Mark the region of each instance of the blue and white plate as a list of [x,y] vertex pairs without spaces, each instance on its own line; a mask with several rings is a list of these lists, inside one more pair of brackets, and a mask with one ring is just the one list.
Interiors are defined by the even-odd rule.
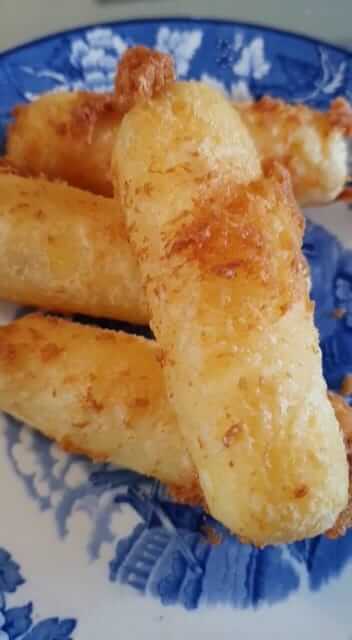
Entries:
[[[223,543],[212,547],[203,535],[208,519],[202,511],[173,504],[162,486],[154,481],[125,470],[92,464],[81,458],[68,456],[47,440],[5,416],[0,417],[0,640],[102,640],[113,638],[140,640],[192,638],[313,640],[317,639],[352,640],[352,533],[335,542],[322,538],[262,551],[242,544],[215,524],[223,535]],[[200,79],[226,89],[236,99],[268,94],[326,109],[336,95],[352,99],[352,57],[347,52],[307,38],[248,25],[204,20],[164,20],[119,23],[79,29],[36,41],[0,56],[0,139],[15,103],[31,100],[42,92],[84,88],[105,91],[112,87],[116,61],[131,44],[143,43],[174,55],[179,77]],[[312,268],[313,296],[317,303],[316,318],[321,335],[325,374],[330,387],[337,388],[343,375],[352,371],[352,251],[342,246],[334,234],[352,248],[352,213],[344,204],[308,213],[315,223],[308,224],[304,247]],[[0,303],[0,321],[9,321],[17,312],[13,306]],[[348,310],[343,319],[336,319],[331,311],[341,305]]]

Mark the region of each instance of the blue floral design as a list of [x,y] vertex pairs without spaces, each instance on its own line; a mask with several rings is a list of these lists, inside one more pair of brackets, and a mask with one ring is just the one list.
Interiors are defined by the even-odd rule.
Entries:
[[104,28],[97,28],[86,33],[82,38],[78,38],[73,41],[70,50],[70,63],[75,71],[74,76],[74,80],[70,82],[70,88],[75,90],[80,89],[90,89],[96,91],[110,91],[113,85],[117,61],[131,43],[122,39],[118,34],[113,34],[110,29]]
[[165,25],[160,27],[157,33],[155,47],[159,50],[172,56],[175,62],[176,70],[178,77],[183,77],[187,75],[189,71],[193,57],[201,45],[203,36],[203,29],[184,29],[180,30],[171,28]]
[[[61,540],[70,535],[73,517],[82,512],[90,517],[91,529],[85,542],[90,560],[99,561],[103,544],[110,545],[111,555],[107,574],[111,583],[120,582],[159,599],[165,605],[180,604],[190,610],[201,605],[227,603],[235,607],[255,607],[284,600],[304,583],[312,590],[317,590],[342,572],[352,558],[352,533],[341,540],[330,541],[322,537],[287,546],[259,550],[243,544],[200,510],[175,504],[159,483],[129,471],[92,464],[85,460],[63,454],[50,442],[9,419],[5,433],[7,455],[14,471],[40,509],[52,512]],[[106,91],[112,88],[116,62],[127,46],[141,43],[173,54],[179,77],[202,79],[230,93],[237,100],[267,94],[324,108],[339,94],[352,99],[352,73],[351,56],[341,50],[294,36],[252,26],[213,21],[176,19],[124,23],[76,30],[23,47],[0,57],[0,142],[14,104],[32,99],[42,92],[84,89]],[[312,296],[316,302],[316,322],[320,332],[325,377],[331,388],[337,388],[345,374],[352,371],[352,251],[346,251],[334,237],[321,227],[307,223],[304,248],[312,272]],[[32,625],[33,605],[9,607],[10,600],[24,582],[19,567],[5,550],[0,549],[0,640],[68,640],[75,629],[75,621],[54,618]],[[125,509],[136,516],[137,522],[125,536],[116,533],[113,522],[117,513],[122,519]],[[223,540],[218,546],[210,544],[205,533],[208,526]],[[347,313],[340,320],[332,311],[343,306]]]
[[24,581],[20,574],[19,567],[12,559],[9,553],[4,550],[0,548],[0,593],[11,593],[15,592],[20,585],[24,583]]
[[14,103],[30,99],[45,91],[55,91],[85,89],[107,91],[112,88],[116,62],[127,47],[139,42],[173,54],[179,77],[201,78],[222,87],[237,99],[256,97],[265,94],[282,97],[290,101],[303,101],[324,109],[336,95],[352,96],[352,73],[349,54],[335,48],[322,45],[311,40],[256,27],[214,21],[184,20],[175,20],[125,23],[82,29],[46,39],[39,45],[27,45],[3,56],[0,65],[0,92],[3,98],[0,107],[0,121],[8,118],[10,108]]
[[0,547],[0,640],[73,640],[72,633],[76,627],[76,621],[72,619],[60,620],[57,618],[52,618],[33,624],[32,616],[33,612],[33,604],[29,603],[23,606],[9,607],[7,600],[10,594],[14,594],[21,585],[25,582],[20,573],[20,568],[11,556],[9,552]]

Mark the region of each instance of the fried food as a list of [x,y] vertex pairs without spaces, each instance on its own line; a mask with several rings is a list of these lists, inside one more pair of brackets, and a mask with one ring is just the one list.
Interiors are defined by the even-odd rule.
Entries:
[[[31,104],[15,107],[13,121],[9,128],[7,142],[7,153],[10,162],[21,171],[35,175],[43,174],[52,179],[61,179],[74,186],[106,196],[112,196],[113,192],[110,171],[112,149],[115,136],[121,118],[124,96],[129,95],[126,76],[125,80],[116,96],[81,92],[44,95]],[[234,105],[240,112],[255,141],[263,162],[279,159],[290,171],[296,196],[302,204],[328,203],[343,194],[348,178],[348,163],[346,137],[352,136],[352,109],[345,100],[339,99],[333,102],[328,112],[321,113],[303,105],[293,105],[266,97],[257,102]],[[166,77],[170,80],[172,74],[167,65],[157,77],[160,82]]]
[[[146,99],[152,95],[157,95],[163,92],[167,86],[171,85],[176,80],[174,66],[171,58],[157,51],[151,50],[144,46],[136,46],[122,58],[118,68],[118,73],[115,79],[115,97],[120,115],[129,110],[137,100]],[[152,57],[152,64],[149,63]],[[135,68],[137,72],[135,75],[134,70]]]
[[141,287],[139,270],[129,245],[122,217],[116,216],[116,203],[111,199],[96,196],[63,184],[49,182],[40,178],[24,178],[10,173],[4,166],[0,172],[0,297],[18,303],[68,313],[79,312],[94,316],[109,317],[141,324],[148,322],[149,314]]
[[0,329],[0,403],[1,409],[32,426],[56,442],[67,451],[86,455],[94,460],[114,463],[157,478],[181,494],[201,498],[194,469],[177,428],[176,417],[168,402],[159,360],[160,352],[155,342],[139,337],[82,325],[37,314],[31,314]]
[[317,204],[326,204],[333,201],[345,192],[344,187],[348,180],[348,148],[346,139],[352,136],[352,108],[346,100],[340,98],[333,101],[329,111],[325,113],[314,110],[302,104],[292,105],[266,96],[257,102],[244,103],[236,105],[256,142],[258,151],[264,164],[278,159],[290,172],[295,196],[302,205]]
[[327,536],[331,538],[337,538],[345,535],[348,529],[352,527],[352,410],[341,395],[331,392],[329,392],[329,398],[335,412],[336,417],[339,423],[341,431],[343,435],[346,449],[349,468],[349,497],[347,506],[339,515],[333,527],[327,532]]
[[288,173],[276,165],[263,175],[255,147],[239,116],[222,95],[202,83],[174,83],[160,96],[138,101],[121,121],[113,154],[113,176],[132,244],[139,262],[151,314],[151,325],[162,350],[167,387],[187,448],[191,454],[210,513],[244,539],[259,545],[287,542],[313,536],[331,527],[348,501],[348,467],[343,439],[327,396],[321,368],[321,358],[301,251],[303,223],[292,194]]
[[[153,476],[167,484],[176,500],[200,505],[203,499],[195,471],[177,426],[176,417],[168,401],[161,366],[162,354],[156,343],[136,337],[83,325],[38,314],[30,314],[0,329],[0,409],[18,418],[53,440],[68,452],[87,456],[92,460],[128,466],[138,472]],[[333,528],[326,533],[330,537],[340,537],[352,524],[352,483],[351,470],[352,410],[338,394],[328,393],[344,436],[349,462],[350,477],[348,506],[339,516]],[[104,398],[104,412],[98,410],[97,393]],[[95,387],[97,362],[100,370],[99,391]],[[38,392],[44,400],[45,418],[39,406]],[[120,383],[112,386],[112,379]]]
[[33,103],[17,106],[12,113],[14,118],[8,129],[7,142],[7,153],[10,161],[19,171],[36,176],[44,175],[50,179],[60,179],[71,185],[105,196],[112,196],[112,187],[110,171],[112,145],[119,119],[119,112],[113,94],[98,94],[80,91],[51,94],[45,94]]

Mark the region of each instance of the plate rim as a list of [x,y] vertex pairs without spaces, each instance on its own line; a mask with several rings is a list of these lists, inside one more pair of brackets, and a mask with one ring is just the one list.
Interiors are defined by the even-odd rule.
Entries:
[[100,28],[110,28],[118,26],[123,26],[128,27],[136,25],[151,24],[160,24],[164,22],[174,23],[185,22],[196,25],[200,23],[216,26],[227,26],[247,28],[254,28],[269,34],[275,34],[306,41],[317,46],[323,46],[345,56],[352,61],[352,51],[344,47],[310,35],[290,30],[249,21],[243,21],[234,19],[183,15],[163,16],[150,16],[143,18],[135,18],[94,22],[52,32],[43,36],[40,36],[6,49],[0,53],[0,62],[9,55],[20,52],[31,46],[39,46],[53,39],[69,35],[73,35],[89,29]]

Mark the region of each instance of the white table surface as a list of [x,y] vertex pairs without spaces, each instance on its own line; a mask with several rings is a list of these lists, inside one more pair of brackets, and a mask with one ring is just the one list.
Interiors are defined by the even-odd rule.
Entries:
[[348,47],[352,45],[352,0],[163,0],[95,0],[0,0],[0,50],[4,50],[15,45],[45,34],[80,25],[137,17],[169,16],[173,15],[219,17],[259,23],[308,34]]

